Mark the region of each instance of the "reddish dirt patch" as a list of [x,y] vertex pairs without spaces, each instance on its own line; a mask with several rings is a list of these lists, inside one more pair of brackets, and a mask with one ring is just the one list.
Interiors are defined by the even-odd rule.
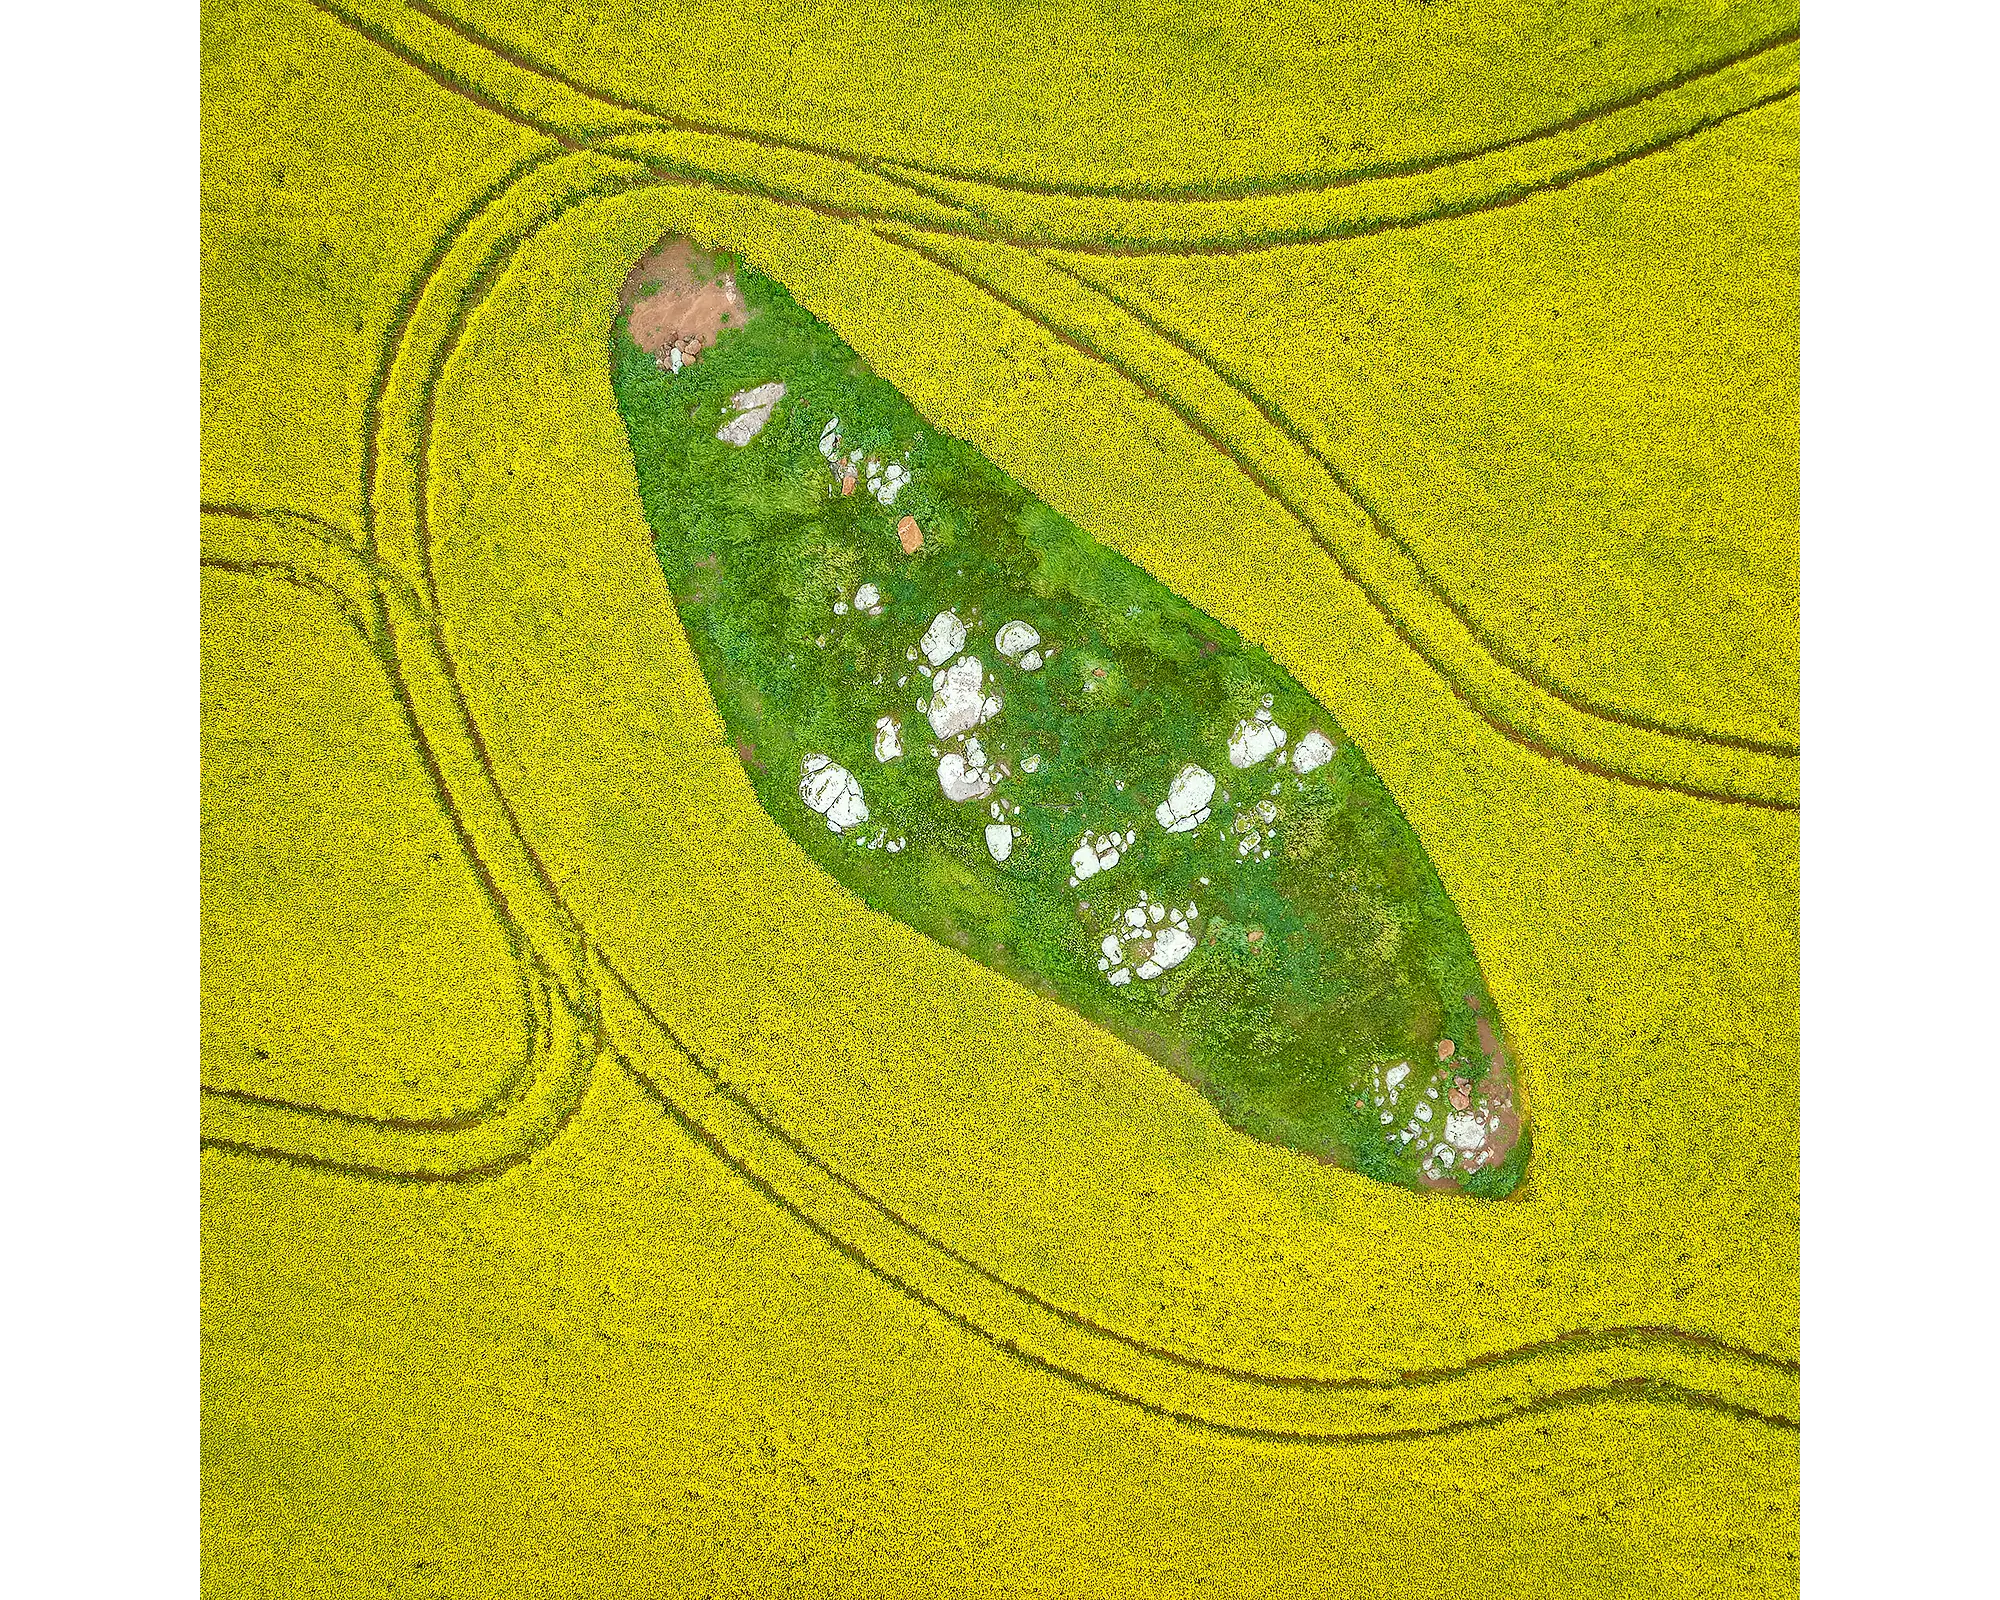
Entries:
[[715,256],[682,237],[665,238],[635,266],[620,289],[620,307],[630,312],[630,333],[638,347],[659,358],[677,345],[685,352],[709,350],[723,329],[743,326],[751,313],[735,283],[733,272],[722,267]]

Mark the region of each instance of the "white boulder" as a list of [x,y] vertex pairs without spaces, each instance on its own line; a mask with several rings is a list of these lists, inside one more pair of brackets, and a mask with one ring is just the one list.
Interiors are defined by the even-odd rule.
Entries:
[[1299,774],[1308,773],[1326,764],[1336,752],[1331,740],[1319,730],[1313,730],[1303,737],[1293,749],[1291,759],[1292,768]]
[[1285,730],[1272,724],[1267,711],[1260,712],[1257,718],[1239,721],[1229,741],[1229,758],[1232,766],[1242,770],[1255,766],[1283,747],[1287,737]]
[[1126,909],[1099,945],[1103,953],[1098,970],[1108,972],[1107,981],[1117,984],[1135,974],[1141,981],[1150,981],[1184,962],[1198,945],[1189,925],[1192,907],[1188,914],[1147,900],[1142,893],[1140,904]]
[[1013,848],[1014,830],[1009,824],[995,823],[986,826],[984,830],[985,843],[991,856],[996,863],[1002,863],[1009,859]]
[[960,659],[935,679],[926,713],[936,737],[943,739],[970,731],[999,713],[1003,706],[1002,697],[984,692],[985,670],[978,658],[967,656]]
[[963,623],[952,610],[947,610],[935,616],[922,638],[919,646],[932,668],[942,666],[964,646],[966,631]]
[[853,598],[853,607],[856,612],[872,615],[880,615],[882,608],[880,590],[874,583],[864,583],[857,590]]
[[1459,1151],[1468,1152],[1481,1148],[1486,1141],[1486,1131],[1481,1118],[1477,1115],[1469,1112],[1456,1112],[1447,1116],[1444,1125],[1444,1138]]
[[1022,657],[1040,644],[1041,637],[1037,629],[1027,622],[1016,619],[1006,623],[996,632],[995,645],[1001,657],[1011,661]]
[[1168,798],[1156,808],[1156,816],[1161,826],[1171,833],[1181,833],[1193,830],[1209,817],[1216,782],[1213,774],[1196,764],[1188,764],[1182,768],[1171,783]]
[[730,418],[718,429],[716,437],[723,442],[739,447],[748,444],[763,428],[769,420],[776,403],[784,397],[786,391],[783,382],[772,382],[732,395],[728,403],[730,409],[740,414]]
[[892,715],[885,715],[878,718],[875,725],[874,745],[876,758],[880,764],[898,759],[903,752],[900,734],[900,720]]
[[1126,841],[1121,834],[1112,833],[1092,836],[1087,833],[1070,856],[1075,881],[1080,883],[1116,865],[1122,856]]
[[941,789],[947,799],[960,803],[983,798],[991,793],[993,784],[982,760],[971,762],[957,751],[948,751],[939,759],[938,776]]
[[821,753],[804,757],[799,791],[808,808],[824,817],[830,831],[840,834],[865,822],[869,814],[860,786],[851,773]]

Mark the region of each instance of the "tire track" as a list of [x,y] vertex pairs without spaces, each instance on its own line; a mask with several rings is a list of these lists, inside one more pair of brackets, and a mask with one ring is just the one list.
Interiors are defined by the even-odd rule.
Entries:
[[[593,946],[593,957],[642,1017],[708,1085],[804,1164],[836,1184],[901,1231],[1013,1297],[1085,1333],[1123,1345],[1150,1358],[1198,1372],[1265,1387],[1337,1392],[1403,1387],[1449,1381],[1473,1370],[1506,1365],[1560,1351],[1659,1344],[1699,1350],[1777,1373],[1796,1377],[1800,1363],[1709,1335],[1659,1324],[1631,1324],[1555,1335],[1441,1367],[1408,1369],[1393,1378],[1339,1377],[1298,1373],[1272,1373],[1214,1362],[1135,1337],[1050,1300],[986,1267],[908,1218],[827,1161],[721,1075],[685,1039],[601,946]],[[644,1077],[628,1053],[620,1059],[629,1072]],[[656,1081],[655,1095],[671,1097]]]
[[[1508,1417],[1602,1401],[1623,1395],[1732,1415],[1742,1420],[1783,1428],[1796,1427],[1792,1420],[1666,1380],[1642,1376],[1573,1387],[1510,1405],[1488,1416],[1404,1429],[1377,1429],[1316,1432],[1235,1424],[1172,1407],[1098,1382],[1086,1374],[1070,1373],[1040,1355],[982,1327],[877,1263],[787,1202],[761,1178],[695,1126],[674,1106],[668,1105],[670,1115],[761,1192],[767,1193],[814,1233],[919,1304],[924,1305],[997,1348],[1085,1390],[1177,1423],[1234,1438],[1271,1443],[1342,1444],[1432,1436],[1493,1424]],[[475,1166],[396,1168],[273,1148],[262,1148],[243,1140],[213,1135],[204,1141],[208,1147],[261,1156],[304,1168],[333,1170],[386,1182],[475,1181],[494,1175],[546,1146],[581,1102],[587,1071],[568,1100],[564,1114],[521,1146]],[[518,821],[494,777],[491,761],[458,681],[457,669],[432,616],[428,641],[436,648],[456,696],[452,714],[464,718],[477,742],[478,763],[495,790],[509,824],[518,831]],[[538,856],[532,858],[544,887],[560,901],[552,880]],[[419,719],[418,699],[398,677],[410,716]],[[1217,1364],[1182,1357],[1179,1363],[1198,1370],[1228,1371]],[[958,1255],[959,1260],[997,1286],[1005,1281]],[[1130,1348],[1145,1349],[1144,1341],[1114,1335]],[[491,293],[491,278],[476,286],[479,298]],[[1076,1317],[1042,1300],[1039,1304],[1061,1315]],[[812,1160],[829,1175],[834,1171],[815,1156]],[[434,392],[440,368],[425,387]],[[426,392],[425,406],[434,406],[434,393]],[[1775,1362],[1752,1353],[1753,1362]],[[1520,1355],[1512,1359],[1533,1361],[1538,1356]],[[848,1182],[849,1190],[859,1196],[864,1192]],[[1078,1326],[1088,1325],[1090,1319],[1074,1318]],[[425,432],[427,450],[435,435]],[[1443,1375],[1425,1381],[1451,1381]],[[575,920],[564,906],[565,921]],[[592,1037],[602,1043],[601,1030]]]
[[[1154,1357],[1193,1370],[1250,1382],[1268,1381],[1272,1386],[1339,1392],[1366,1387],[1366,1381],[1322,1380],[1309,1375],[1255,1375],[1164,1349],[1107,1328],[1010,1283],[894,1213],[796,1139],[758,1114],[753,1106],[715,1075],[710,1076],[717,1089],[763,1126],[804,1161],[889,1218],[898,1227],[1013,1296],[1077,1327]],[[1549,1350],[1568,1350],[1596,1344],[1623,1346],[1651,1341],[1690,1348],[1704,1348],[1721,1355],[1778,1372],[1796,1371],[1777,1359],[1725,1345],[1720,1340],[1704,1344],[1695,1336],[1684,1337],[1678,1330],[1657,1332],[1635,1329],[1619,1329],[1595,1335],[1569,1336],[1548,1343]],[[497,282],[497,273],[479,272],[469,281],[452,326],[462,331],[475,305],[489,297]],[[601,950],[595,956],[642,1013],[658,1020],[652,1009],[618,969],[605,962]],[[423,404],[434,413],[435,391],[441,377],[442,365],[432,362],[427,374]],[[1444,1369],[1435,1374],[1413,1375],[1412,1382],[1448,1383],[1462,1376],[1464,1369]],[[1477,1365],[1496,1365],[1510,1361],[1532,1360],[1541,1354],[1539,1350],[1532,1354],[1504,1352]],[[463,676],[441,636],[437,648],[449,665],[448,676],[457,685]],[[476,735],[477,721],[460,689],[456,709]],[[659,1025],[691,1062],[700,1061],[661,1021]],[[420,431],[426,453],[435,447],[435,427]],[[551,877],[546,878],[548,892],[561,904],[564,898]],[[574,909],[563,903],[565,918],[573,925],[581,925]],[[481,740],[482,763],[491,777],[492,767]],[[428,558],[433,546],[428,536],[419,543]],[[508,807],[509,823],[519,830],[519,819]],[[1735,1403],[1709,1396],[1705,1398],[1727,1408]],[[675,1119],[686,1124],[690,1120],[684,1110]],[[733,1168],[743,1168],[740,1159],[730,1156]],[[426,571],[427,587],[434,587],[434,576]],[[508,260],[520,246],[516,243],[510,246]],[[714,1141],[713,1132],[707,1132],[704,1143]],[[658,1085],[649,1086],[656,1095],[661,1092]],[[820,1224],[813,1223],[816,1232],[822,1231]],[[1281,1436],[1264,1429],[1272,1437]]]
[[693,117],[595,87],[423,0],[406,0],[408,8],[518,72],[555,84],[598,105],[670,127],[736,141],[756,148],[810,155],[883,175],[906,173],[995,190],[1053,198],[1088,198],[1188,204],[1224,199],[1276,198],[1329,192],[1383,179],[1427,175],[1573,133],[1799,43],[1802,30],[1794,23],[1727,54],[1686,67],[1665,78],[1595,103],[1561,119],[1481,145],[1462,146],[1434,154],[1319,173],[1199,185],[1155,187],[1050,183],[899,159],[839,145],[759,133],[743,127]]
[[[1136,377],[1130,369],[1084,341],[1058,332],[1049,322],[963,268],[907,238],[897,242],[952,272],[988,297],[1033,321],[1083,355],[1110,367],[1165,404],[1233,462],[1267,498],[1273,498],[1288,515],[1301,523],[1307,534],[1362,593],[1407,647],[1444,680],[1456,696],[1486,722],[1513,742],[1541,756],[1594,776],[1699,799],[1787,812],[1797,811],[1797,802],[1787,797],[1748,794],[1720,783],[1689,783],[1676,778],[1643,775],[1617,762],[1587,755],[1558,741],[1556,737],[1525,728],[1494,701],[1490,693],[1464,683],[1429,646],[1421,644],[1400,617],[1392,614],[1385,594],[1374,584],[1364,581],[1348,559],[1301,508],[1287,503],[1287,498],[1212,431],[1195,421],[1187,409]],[[1420,586],[1445,606],[1479,651],[1528,686],[1582,716],[1714,749],[1734,749],[1786,759],[1795,757],[1797,748],[1694,729],[1682,731],[1670,724],[1657,723],[1599,706],[1524,668],[1526,659],[1499,646],[1471,621],[1470,615],[1345,479],[1336,466],[1312,448],[1255,396],[1220,372],[1195,351],[1170,340],[1183,355],[1202,364],[1221,382],[1266,416],[1271,425],[1313,459],[1417,573]],[[726,192],[751,194],[775,204],[798,207],[836,221],[862,223],[886,220],[880,214],[819,205],[757,186],[735,185]],[[645,168],[656,182],[722,187],[721,181],[712,175],[695,174],[652,163],[645,157],[621,154],[609,146],[616,135],[596,142],[595,147],[612,160],[628,160]],[[1682,74],[1670,83],[1677,87],[1773,49],[1785,48],[1796,35],[1789,35],[1724,63]],[[346,22],[377,43],[379,30],[368,30],[326,0],[310,0],[329,15]],[[915,233],[936,237],[967,237],[971,230],[941,230],[931,223],[900,224]],[[379,428],[370,431],[370,466],[379,458]],[[563,138],[564,149],[581,155],[588,146]],[[1071,272],[1070,278],[1101,294],[1102,288]],[[1513,204],[1529,196],[1522,194],[1509,197],[1502,203]],[[491,264],[492,272],[504,271],[505,259]],[[553,138],[562,138],[557,132],[532,123]],[[440,262],[449,249],[448,245],[433,255]],[[368,519],[372,531],[376,513],[371,509]],[[420,449],[418,459],[428,461],[428,452]],[[1581,180],[1576,174],[1559,186]],[[1071,253],[1091,253],[1070,245]],[[1670,143],[1693,135],[1677,134]],[[419,566],[427,566],[427,557],[420,555]],[[1056,262],[1047,263],[1055,270],[1064,270]],[[876,238],[888,238],[875,227]],[[399,56],[411,54],[397,46]],[[1594,114],[1603,116],[1616,106]]]
[[679,132],[762,152],[805,158],[893,185],[974,218],[970,224],[819,205],[807,194],[774,192],[767,184],[689,165],[689,176],[728,190],[794,203],[841,221],[898,222],[949,238],[983,239],[1023,246],[1056,245],[1085,254],[1160,255],[1245,253],[1413,227],[1522,202],[1660,152],[1746,111],[1798,92],[1795,85],[1598,158],[1558,167],[1538,179],[1505,182],[1489,193],[1393,216],[1215,239],[1126,244],[1077,232],[1027,233],[972,199],[934,186],[949,183],[1061,201],[1111,200],[1128,204],[1189,207],[1237,198],[1252,200],[1331,194],[1442,174],[1592,130],[1607,120],[1705,85],[1735,69],[1749,69],[1779,59],[1797,46],[1800,31],[1794,25],[1725,57],[1684,68],[1666,79],[1613,98],[1527,133],[1431,156],[1241,191],[1103,189],[1006,183],[916,163],[894,161],[818,142],[763,135],[616,97],[513,49],[454,15],[418,0],[404,7],[501,68],[642,122],[619,129],[600,129],[585,138],[512,106],[375,24],[328,0],[307,2],[478,107],[578,150],[620,132]]
[[1157,338],[1206,370],[1215,380],[1250,404],[1264,421],[1322,469],[1334,487],[1360,510],[1375,532],[1391,544],[1414,568],[1426,593],[1446,607],[1490,658],[1539,690],[1585,716],[1665,737],[1757,754],[1794,759],[1802,754],[1797,743],[1714,732],[1686,723],[1670,723],[1585,698],[1545,674],[1500,639],[1488,635],[1462,601],[1438,577],[1350,477],[1312,441],[1299,424],[1238,369],[1226,367],[1212,352],[1204,351],[1106,283],[1085,276],[1064,265],[1052,251],[1037,252],[1050,268],[1105,300]]
[[[1642,1373],[1561,1386],[1536,1396],[1490,1403],[1477,1414],[1426,1424],[1309,1429],[1238,1421],[1180,1404],[1168,1404],[1123,1383],[1096,1376],[966,1312],[905,1267],[899,1270],[820,1217],[758,1170],[620,1045],[612,1045],[612,1056],[666,1115],[744,1183],[878,1282],[1007,1355],[1089,1393],[1201,1431],[1265,1443],[1332,1445],[1427,1437],[1494,1425],[1517,1416],[1628,1394],[1657,1403],[1685,1405],[1788,1431],[1798,1428],[1792,1417],[1681,1381]],[[1789,1379],[1796,1376],[1797,1364],[1683,1330],[1643,1327],[1582,1331],[1476,1356],[1461,1363],[1382,1378],[1263,1373],[1203,1360],[1123,1334],[1013,1284],[917,1227],[841,1174],[748,1101],[666,1024],[627,976],[599,948],[595,959],[671,1049],[722,1098],[813,1170],[830,1179],[918,1244],[966,1268],[1019,1302],[1095,1339],[1112,1341],[1153,1361],[1247,1387],[1340,1397],[1373,1395],[1383,1408],[1401,1397],[1450,1388],[1496,1368],[1533,1365],[1571,1353],[1610,1350],[1643,1353],[1647,1344],[1717,1354]]]
[[[594,1001],[576,985],[564,985],[560,964],[536,950],[483,852],[449,782],[399,657],[390,599],[401,583],[372,557],[361,554],[344,531],[322,518],[208,502],[203,514],[294,540],[307,536],[319,541],[320,552],[370,580],[364,600],[347,586],[311,574],[311,592],[332,591],[378,667],[437,804],[502,934],[528,1005],[529,1050],[508,1080],[476,1106],[444,1118],[383,1118],[203,1085],[204,1104],[269,1123],[262,1138],[203,1136],[246,1154],[283,1149],[324,1166],[363,1173],[402,1171],[386,1161],[360,1161],[328,1156],[307,1149],[314,1129],[328,1126],[405,1142],[417,1135],[473,1135],[514,1114],[529,1121],[524,1145],[532,1153],[555,1135],[532,1122],[540,1098],[555,1112],[555,1129],[567,1124],[583,1094],[584,1081],[570,1083],[555,1058],[563,1048],[557,1032],[596,1035]],[[235,562],[213,551],[204,553],[204,564],[284,569],[279,581],[291,581],[299,567],[267,558]],[[503,1153],[463,1169],[476,1174],[503,1170],[516,1159]],[[417,1170],[439,1180],[457,1166],[433,1162]],[[583,1057],[582,1080],[588,1079],[591,1056]]]
[[1270,231],[1250,237],[1202,241],[1183,241],[1168,245],[1117,242],[1025,234],[988,236],[1023,248],[1052,247],[1083,255],[1130,258],[1155,257],[1218,257],[1267,253],[1289,247],[1374,237],[1515,207],[1666,152],[1736,119],[1799,95],[1795,84],[1757,98],[1744,105],[1707,116],[1683,128],[1536,179],[1506,183],[1488,192],[1405,213]]
[[1557,746],[1549,738],[1524,728],[1476,687],[1462,680],[1429,645],[1417,638],[1374,583],[1363,576],[1340,546],[1320,530],[1310,512],[1258,469],[1236,447],[1169,392],[1157,386],[1126,361],[1097,346],[1079,331],[1059,325],[1045,314],[924,243],[874,230],[881,242],[915,255],[1030,323],[1068,349],[1112,371],[1146,397],[1171,412],[1314,542],[1403,644],[1436,675],[1482,722],[1510,741],[1567,767],[1615,782],[1719,804],[1793,813],[1800,809],[1797,800],[1748,794],[1725,787],[1633,772]]

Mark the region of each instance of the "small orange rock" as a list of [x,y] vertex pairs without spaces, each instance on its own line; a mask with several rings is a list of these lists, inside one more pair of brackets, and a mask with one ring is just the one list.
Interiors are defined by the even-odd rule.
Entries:
[[[913,516],[905,515],[899,521],[896,529],[902,549],[905,554],[912,554],[923,545],[923,535]],[[851,474],[847,481],[847,492],[852,492],[854,480]]]
[[1469,1108],[1471,1098],[1469,1092],[1462,1086],[1455,1084],[1449,1092],[1449,1102],[1455,1110],[1463,1111]]
[[1436,1049],[1438,1057],[1441,1061],[1450,1059],[1455,1052],[1455,1042],[1448,1038],[1437,1040]]
[[850,496],[856,491],[857,479],[855,473],[850,470],[843,479],[842,486],[842,492],[844,496]]

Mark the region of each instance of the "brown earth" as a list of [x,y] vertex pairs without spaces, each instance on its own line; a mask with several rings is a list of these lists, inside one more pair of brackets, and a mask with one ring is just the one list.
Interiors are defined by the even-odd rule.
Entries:
[[723,329],[743,326],[751,315],[731,272],[722,266],[715,255],[699,249],[686,238],[665,238],[637,263],[620,289],[620,307],[630,312],[630,332],[635,344],[658,358],[678,344],[684,351],[710,349]]

